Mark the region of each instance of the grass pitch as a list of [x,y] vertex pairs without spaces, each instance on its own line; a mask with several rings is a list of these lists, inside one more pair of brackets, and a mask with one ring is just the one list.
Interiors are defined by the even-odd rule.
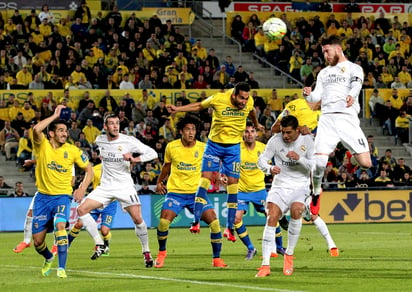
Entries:
[[[259,253],[252,261],[244,261],[246,250],[240,240],[235,243],[223,241],[222,257],[229,266],[228,268],[212,268],[211,263],[211,250],[208,229],[203,227],[200,234],[190,234],[188,229],[174,228],[170,230],[168,242],[168,256],[162,269],[144,268],[140,245],[133,230],[113,230],[110,257],[102,257],[95,261],[90,260],[93,243],[86,231],[82,231],[70,248],[67,267],[68,279],[60,279],[56,277],[57,259],[51,274],[47,277],[41,276],[40,269],[44,259],[31,247],[18,254],[12,252],[13,247],[22,240],[22,233],[0,233],[0,291],[160,291],[285,291],[412,291],[412,238],[411,223],[393,224],[363,224],[329,225],[330,231],[340,250],[340,256],[332,259],[327,252],[326,243],[312,224],[303,226],[300,240],[295,251],[295,273],[288,278],[282,274],[283,257],[273,258],[271,262],[272,275],[264,278],[255,278],[256,270],[260,265],[262,226],[247,227],[252,239]],[[150,229],[149,234],[153,258],[157,255],[156,229]],[[287,243],[287,232],[283,231],[285,247]],[[52,238],[48,234],[48,241],[51,247]]]

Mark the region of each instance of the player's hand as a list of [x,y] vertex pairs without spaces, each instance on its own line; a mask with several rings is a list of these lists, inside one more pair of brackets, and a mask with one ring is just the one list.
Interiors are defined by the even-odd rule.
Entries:
[[35,165],[35,160],[31,160],[27,159],[29,160],[25,160],[23,166],[24,167],[29,167],[33,165],[34,163]]
[[291,159],[296,161],[299,160],[300,157],[298,153],[297,155],[297,153],[293,151],[289,151],[286,156],[287,157]]
[[61,110],[64,108],[65,108],[67,107],[61,104],[59,106],[58,104],[56,108],[55,109],[54,114],[56,117],[60,117]]
[[257,130],[259,130],[263,132],[265,131],[265,127],[259,123],[260,124],[256,125]]
[[304,87],[303,90],[303,95],[305,96],[309,96],[311,94],[312,88],[310,87]]
[[354,98],[351,96],[347,96],[346,99],[347,104],[346,107],[349,107],[353,105],[354,103]]
[[166,107],[169,113],[173,113],[177,112],[177,107],[174,105],[167,105]]
[[272,175],[276,175],[280,173],[281,171],[280,167],[276,166],[272,166],[270,170],[270,171]]
[[156,188],[156,192],[160,194],[165,195],[167,192],[166,187],[163,182],[159,182],[158,184],[157,182]]
[[76,189],[73,194],[73,199],[74,197],[75,202],[80,203],[84,197],[85,193],[85,191],[79,188],[80,189]]

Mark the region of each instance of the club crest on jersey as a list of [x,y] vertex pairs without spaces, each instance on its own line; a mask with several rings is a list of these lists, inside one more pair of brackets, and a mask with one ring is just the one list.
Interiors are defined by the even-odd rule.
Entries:
[[66,150],[64,153],[64,158],[67,159],[68,158],[68,154]]
[[118,151],[121,152],[122,150],[122,146],[120,144],[118,147]]
[[197,150],[194,154],[194,157],[197,158],[199,157],[199,154]]
[[343,73],[347,70],[345,69],[347,68],[343,67],[339,69],[341,70],[340,71]]
[[301,145],[301,150],[302,152],[306,152],[306,148],[305,145]]

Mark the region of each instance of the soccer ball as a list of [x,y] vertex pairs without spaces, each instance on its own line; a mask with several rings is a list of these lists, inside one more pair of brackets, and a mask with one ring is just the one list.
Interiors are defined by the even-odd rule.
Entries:
[[277,40],[282,39],[285,35],[287,31],[287,27],[285,23],[280,19],[275,17],[272,17],[265,21],[262,27],[265,35],[269,40]]

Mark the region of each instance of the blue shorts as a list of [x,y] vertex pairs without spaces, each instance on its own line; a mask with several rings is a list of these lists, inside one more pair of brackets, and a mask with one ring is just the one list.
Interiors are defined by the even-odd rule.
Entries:
[[[184,208],[188,209],[193,215],[195,200],[195,194],[184,194],[172,193],[168,193],[166,196],[165,200],[162,207],[162,210],[172,210],[177,216]],[[202,213],[207,210],[213,208],[213,206],[209,198],[205,198],[207,202],[203,207],[203,211]]]
[[112,226],[114,217],[116,213],[118,204],[117,200],[116,200],[112,202],[109,205],[103,209],[100,208],[92,210],[90,213],[91,215],[94,219],[96,222],[98,219],[100,215],[101,217],[101,224],[108,227],[109,229]]
[[65,221],[67,226],[69,225],[70,211],[72,196],[68,195],[46,195],[36,191],[33,207],[33,216],[32,233],[34,234],[38,233],[47,229],[47,232],[52,232],[54,229],[54,220]]
[[230,177],[239,178],[240,174],[240,144],[236,144],[225,146],[221,144],[216,143],[209,140],[206,144],[206,147],[203,155],[202,164],[202,171],[215,172],[220,172]]
[[249,203],[253,204],[256,211],[261,213],[265,213],[265,203],[267,195],[267,193],[266,189],[264,189],[259,191],[253,192],[238,192],[238,210],[242,210],[246,212],[247,212]]

